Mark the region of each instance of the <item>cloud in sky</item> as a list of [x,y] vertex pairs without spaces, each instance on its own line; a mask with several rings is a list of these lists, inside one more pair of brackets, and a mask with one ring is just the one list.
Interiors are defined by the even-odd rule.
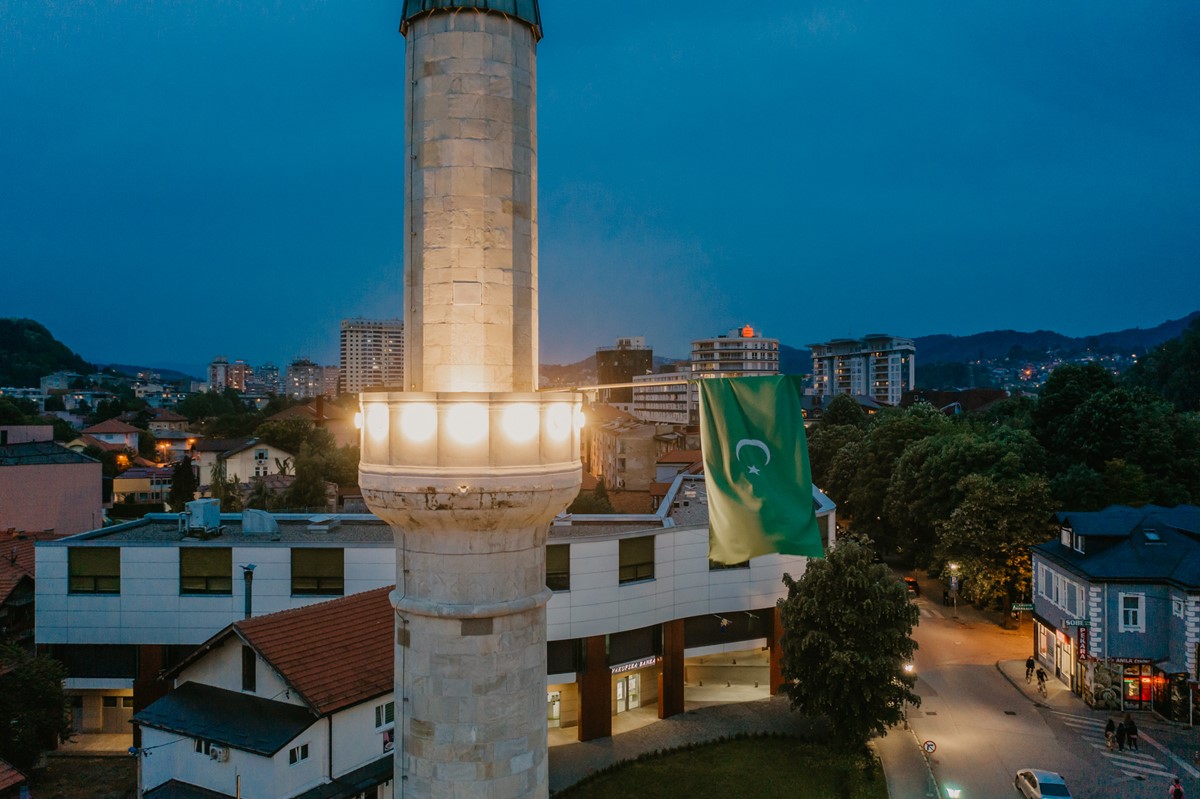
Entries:
[[[1200,8],[1191,3],[1018,3],[890,8],[868,3],[746,4],[703,2],[610,8],[564,0],[542,1],[546,37],[538,47],[542,360],[572,361],[622,335],[644,335],[660,354],[683,356],[690,341],[748,322],[792,345],[875,330],[907,335],[1049,328],[1074,335],[1158,322],[1194,311],[1200,260]],[[23,3],[0,6],[0,176],[0,259],[5,277],[0,315],[34,317],[91,360],[202,364],[216,354],[279,362],[303,354],[333,363],[340,318],[401,314],[404,42],[398,31],[399,2],[99,2]]]

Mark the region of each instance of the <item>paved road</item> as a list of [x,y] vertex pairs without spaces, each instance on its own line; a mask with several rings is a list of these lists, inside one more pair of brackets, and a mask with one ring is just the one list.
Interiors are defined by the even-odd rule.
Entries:
[[[928,760],[942,798],[956,788],[964,799],[1010,799],[1016,795],[1011,782],[1017,768],[1044,768],[1064,774],[1077,799],[1161,799],[1171,778],[1180,775],[1190,796],[1200,796],[1200,770],[1192,766],[1192,754],[1199,747],[1196,733],[1186,727],[1158,721],[1150,713],[1136,714],[1143,736],[1139,752],[1109,752],[1104,743],[1103,730],[1107,715],[1090,709],[1063,685],[1052,680],[1048,698],[1038,696],[1033,685],[1025,684],[1023,662],[1033,642],[1028,624],[1021,631],[1006,631],[970,608],[960,608],[956,619],[952,609],[921,599],[922,619],[915,636],[920,646],[916,659],[921,707],[910,712],[913,745],[932,740],[937,748]],[[916,776],[897,781],[888,773],[892,799],[924,799],[931,794]],[[883,753],[886,767],[898,757],[900,737],[891,734]],[[912,774],[911,765],[902,768]]]

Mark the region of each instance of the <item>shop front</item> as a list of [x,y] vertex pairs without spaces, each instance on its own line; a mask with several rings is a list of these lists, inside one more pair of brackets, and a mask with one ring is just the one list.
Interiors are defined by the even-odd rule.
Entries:
[[657,704],[657,694],[658,675],[661,661],[660,657],[655,656],[611,667],[612,677],[613,714],[616,715],[636,709],[644,705]]

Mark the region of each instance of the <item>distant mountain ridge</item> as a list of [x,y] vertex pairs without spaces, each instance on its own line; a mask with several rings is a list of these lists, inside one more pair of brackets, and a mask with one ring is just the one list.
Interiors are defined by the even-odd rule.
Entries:
[[0,386],[31,388],[38,387],[40,378],[55,371],[90,372],[94,370],[93,366],[57,339],[43,326],[34,320],[21,318],[0,318]]
[[967,336],[933,335],[915,338],[918,365],[938,363],[964,363],[1008,357],[1014,350],[1043,353],[1056,352],[1067,354],[1089,350],[1099,353],[1143,354],[1164,342],[1181,336],[1193,319],[1200,317],[1200,310],[1180,319],[1167,321],[1152,328],[1132,328],[1120,331],[1080,337],[1071,337],[1051,331],[1041,330],[1027,333],[1010,330],[991,331]]

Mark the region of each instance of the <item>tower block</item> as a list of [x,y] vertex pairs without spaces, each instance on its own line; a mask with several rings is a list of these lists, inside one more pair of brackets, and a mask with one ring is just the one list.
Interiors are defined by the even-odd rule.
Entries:
[[580,395],[537,393],[536,45],[542,33],[537,0],[406,0],[400,27],[406,39],[405,387],[361,394],[363,428],[359,483],[368,506],[392,527],[397,548],[395,681],[397,726],[394,785],[396,797],[548,797],[546,708],[545,542],[549,523],[577,495],[580,484]]

